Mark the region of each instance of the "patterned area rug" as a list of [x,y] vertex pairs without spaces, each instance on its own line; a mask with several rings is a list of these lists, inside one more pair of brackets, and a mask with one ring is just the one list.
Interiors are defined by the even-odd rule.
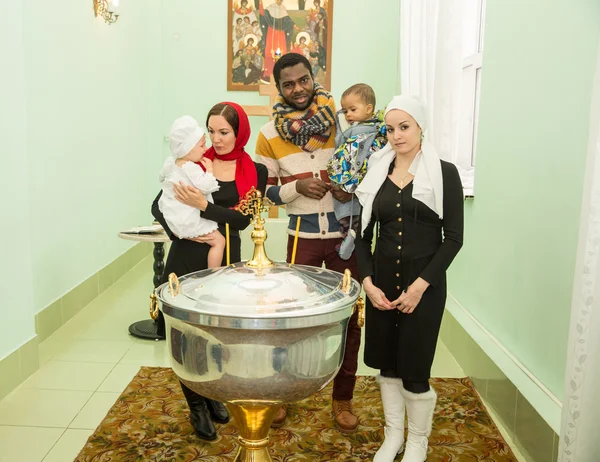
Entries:
[[[188,409],[175,375],[170,368],[143,367],[117,401],[81,451],[75,462],[110,462],[183,461],[232,462],[237,452],[237,430],[232,422],[218,428],[218,441],[206,445],[197,439],[188,420]],[[351,435],[343,435],[332,425],[331,410],[331,385],[321,392],[289,407],[289,418],[285,427],[270,432],[271,454],[275,462],[310,461],[371,461],[382,441],[384,421],[378,386],[373,377],[358,377],[354,402],[361,424],[358,431]],[[432,379],[432,384],[439,395],[427,462],[485,461],[490,462],[516,462],[516,459],[484,408],[469,379]]]

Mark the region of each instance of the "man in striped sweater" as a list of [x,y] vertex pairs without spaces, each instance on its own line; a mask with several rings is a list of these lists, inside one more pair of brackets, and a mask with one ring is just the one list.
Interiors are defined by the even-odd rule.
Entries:
[[[295,263],[320,267],[324,264],[329,269],[340,272],[350,269],[354,277],[359,277],[354,255],[348,260],[341,260],[336,249],[342,242],[341,226],[336,219],[333,207],[333,197],[343,202],[348,202],[352,196],[330,184],[326,169],[327,163],[335,148],[335,105],[331,94],[315,82],[309,62],[303,55],[288,52],[276,63],[273,72],[280,95],[273,109],[274,119],[262,128],[257,140],[257,161],[266,165],[269,173],[266,196],[278,205],[285,204],[289,216],[287,258],[290,262],[297,218],[301,217],[297,254]],[[357,323],[357,313],[353,314],[349,324],[343,364],[334,381],[332,413],[338,426],[342,432],[353,432],[358,427],[358,420],[352,409],[352,403],[361,333]],[[282,406],[275,419],[274,426],[281,426],[285,421],[287,410]]]

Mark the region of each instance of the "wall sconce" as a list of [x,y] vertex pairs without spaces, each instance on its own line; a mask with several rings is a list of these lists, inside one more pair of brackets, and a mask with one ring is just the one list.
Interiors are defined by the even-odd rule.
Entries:
[[119,0],[93,0],[94,8],[94,13],[96,17],[100,16],[104,19],[106,23],[110,25],[117,21],[119,15],[115,13],[118,6]]

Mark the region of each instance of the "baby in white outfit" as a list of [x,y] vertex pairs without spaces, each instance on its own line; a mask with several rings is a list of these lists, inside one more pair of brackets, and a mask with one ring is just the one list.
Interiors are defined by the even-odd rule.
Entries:
[[[208,253],[208,268],[221,267],[225,245],[225,239],[218,229],[217,222],[203,218],[199,209],[187,205],[176,199],[172,185],[182,183],[193,186],[199,189],[209,202],[213,202],[212,193],[219,190],[219,185],[212,172],[212,161],[203,158],[206,151],[206,137],[204,131],[195,119],[189,116],[182,116],[175,121],[170,132],[169,139],[172,156],[166,159],[158,179],[162,184],[162,194],[158,204],[171,231],[181,239],[185,238],[192,239],[197,237],[210,235],[211,239],[205,242],[211,246]],[[199,162],[204,166],[206,171],[197,163]]]

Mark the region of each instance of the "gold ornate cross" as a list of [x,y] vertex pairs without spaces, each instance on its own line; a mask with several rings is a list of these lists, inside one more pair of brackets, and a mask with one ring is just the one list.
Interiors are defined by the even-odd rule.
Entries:
[[273,266],[274,264],[267,256],[264,247],[264,243],[267,238],[267,233],[264,227],[265,219],[261,218],[261,213],[270,209],[275,204],[270,200],[262,196],[262,193],[253,187],[240,202],[236,209],[246,216],[252,216],[252,221],[254,225],[254,229],[250,235],[255,245],[254,251],[252,259],[247,262],[246,266],[253,268],[264,268]]
[[267,211],[275,205],[270,199],[263,197],[261,192],[252,187],[240,202],[236,209],[246,216],[252,215],[254,223],[260,220],[264,223],[264,219],[261,218],[261,213]]

